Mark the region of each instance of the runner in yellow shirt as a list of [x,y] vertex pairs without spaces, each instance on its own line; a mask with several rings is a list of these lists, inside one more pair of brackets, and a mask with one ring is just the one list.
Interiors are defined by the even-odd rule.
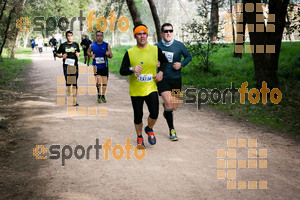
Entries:
[[[145,100],[149,111],[148,124],[144,129],[148,137],[148,142],[152,145],[156,144],[156,140],[153,128],[157,120],[158,116],[159,108],[159,104],[157,88],[156,83],[162,80],[163,74],[168,61],[160,49],[156,46],[151,45],[147,44],[148,30],[146,26],[141,24],[134,27],[134,36],[137,42],[137,45],[131,48],[125,53],[120,70],[120,74],[125,76],[129,74],[129,91],[134,112],[134,122],[137,135],[137,140],[138,146],[143,145],[141,146],[145,147],[144,142],[142,135],[142,129],[143,125],[142,121],[143,113],[143,106]],[[157,61],[161,62],[157,74]]]

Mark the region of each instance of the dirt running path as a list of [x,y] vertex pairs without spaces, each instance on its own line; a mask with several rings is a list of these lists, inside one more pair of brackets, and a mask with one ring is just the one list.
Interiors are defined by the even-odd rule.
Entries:
[[[265,129],[212,110],[205,106],[198,112],[195,105],[180,105],[179,109],[175,114],[175,123],[179,138],[179,142],[170,142],[168,138],[167,125],[162,115],[162,106],[160,106],[160,115],[154,130],[157,138],[156,146],[151,146],[146,142],[147,147],[144,159],[140,160],[135,159],[132,149],[130,161],[124,158],[116,161],[112,156],[112,150],[109,151],[109,160],[104,160],[104,149],[100,150],[99,159],[95,160],[95,150],[91,150],[90,159],[84,158],[80,160],[74,158],[67,160],[63,168],[61,160],[37,160],[32,155],[32,149],[38,144],[49,148],[51,144],[69,145],[74,149],[76,145],[82,145],[86,148],[90,145],[95,145],[96,138],[102,146],[108,138],[112,138],[111,146],[118,144],[125,146],[126,138],[130,138],[131,144],[136,145],[136,138],[133,123],[133,114],[126,80],[110,73],[107,104],[98,104],[95,96],[89,95],[79,96],[79,103],[81,107],[107,107],[107,116],[68,116],[67,111],[68,106],[57,106],[57,76],[62,76],[62,63],[60,59],[53,61],[50,52],[45,52],[41,57],[37,54],[32,55],[33,63],[26,81],[28,86],[21,96],[17,104],[12,105],[12,109],[17,109],[21,117],[14,125],[24,137],[18,145],[13,157],[18,164],[8,177],[13,177],[15,173],[22,174],[7,190],[1,193],[2,199],[136,199],[300,199],[300,152],[299,143]],[[217,149],[236,149],[236,158],[225,158],[225,160],[248,160],[248,149],[267,149],[267,157],[250,158],[246,165],[255,167],[256,161],[260,160],[261,166],[266,168],[239,168],[223,169],[217,169]],[[257,147],[227,147],[227,139],[235,139],[238,146],[238,139],[257,139]],[[217,170],[237,170],[235,180],[233,171],[227,172],[233,179],[218,179]],[[88,86],[88,74],[79,75],[79,86]],[[229,185],[236,183],[236,189],[227,189],[227,180],[232,180]],[[267,189],[259,189],[264,187],[264,182],[259,185],[260,181],[267,181]],[[144,124],[148,113],[145,108],[144,113]],[[244,183],[246,189],[239,189]],[[27,185],[22,185],[23,180]],[[253,187],[258,189],[247,189]],[[222,176],[222,171],[218,174]]]

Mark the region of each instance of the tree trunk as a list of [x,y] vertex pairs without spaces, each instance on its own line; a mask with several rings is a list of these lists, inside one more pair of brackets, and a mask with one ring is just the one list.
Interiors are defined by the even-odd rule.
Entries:
[[[125,0],[120,0],[118,4],[118,11],[117,18],[118,20],[121,16],[123,5]],[[119,34],[119,30],[118,32],[117,28],[115,28],[114,31],[115,35],[114,33],[116,40],[117,38],[116,46],[119,46],[120,45]],[[115,21],[115,25],[114,27],[117,27],[117,21]]]
[[142,23],[139,12],[138,11],[135,3],[134,0],[126,0],[126,2],[130,12],[134,25],[135,26]]
[[[255,50],[252,54],[253,60],[254,61],[255,75],[257,88],[261,88],[263,81],[266,81],[270,89],[279,87],[279,83],[277,75],[278,66],[278,62],[280,51],[283,31],[285,26],[285,22],[287,11],[287,6],[290,0],[269,0],[269,14],[275,14],[275,23],[273,23],[276,28],[276,32],[266,32],[266,28],[264,22],[256,22],[256,15],[260,12],[244,12],[246,22],[249,24],[261,24],[264,28],[264,32],[256,32],[256,26],[253,32],[249,32],[250,38],[250,44],[255,46]],[[266,45],[274,45],[276,51],[272,52],[265,52],[269,49]],[[260,0],[244,0],[244,4],[247,3],[260,3]],[[256,45],[263,45],[262,48],[263,53],[259,52],[259,51]],[[268,26],[273,24],[270,22],[268,22]]]
[[11,55],[10,53],[10,58],[13,59],[15,58],[15,51],[19,48],[17,47],[18,39],[19,39],[18,36],[19,32],[17,32],[17,35],[15,41],[14,39],[14,44],[12,46]]
[[31,32],[28,31],[25,35],[24,42],[24,48],[26,48],[28,43],[28,38]]
[[6,41],[8,34],[9,27],[12,20],[12,15],[15,10],[15,7],[13,7],[9,13],[8,19],[7,22],[5,31],[4,35],[3,42],[0,48],[0,56],[2,55],[3,49],[6,42]]
[[148,0],[149,5],[151,10],[152,16],[155,24],[157,39],[157,41],[161,41],[162,39],[160,32],[160,22],[156,7],[154,2],[152,1],[154,0]]
[[[19,33],[19,29],[18,29],[14,26],[12,33],[12,39],[13,43],[11,53],[11,58],[14,58],[16,49],[17,49],[17,40]],[[20,18],[21,14],[22,16],[24,5],[25,7],[26,0],[22,0],[22,2],[19,2],[16,6],[16,17],[14,18]]]
[[[7,2],[8,1],[4,1],[4,4],[2,8],[1,8],[0,21],[2,20],[3,15]],[[1,1],[1,3],[2,3],[2,2]]]
[[[233,37],[238,38],[234,40],[235,45],[238,45],[242,47],[242,49],[244,48],[245,36],[245,30],[246,26],[245,19],[245,15],[243,14],[245,9],[244,3],[243,6],[242,10],[239,10],[239,12],[237,7],[235,7],[236,17],[236,27],[238,27],[242,26],[242,28],[236,28],[236,36]],[[234,48],[234,52],[233,57],[240,58],[242,58],[242,52],[238,52],[236,48]],[[235,3],[238,3],[238,0],[235,0]],[[241,39],[242,37],[242,41],[240,41]],[[242,14],[242,16],[239,15]]]
[[218,4],[219,0],[211,0],[211,10],[210,27],[210,39],[211,43],[216,44],[217,42],[218,27],[219,19]]
[[232,6],[233,8],[232,1],[234,0],[230,0],[230,9],[231,19],[232,25],[232,29],[233,43],[235,43],[235,31],[234,24],[233,15]]

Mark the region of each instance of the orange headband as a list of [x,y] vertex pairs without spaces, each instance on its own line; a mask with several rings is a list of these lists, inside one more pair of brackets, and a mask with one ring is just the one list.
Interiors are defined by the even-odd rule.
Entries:
[[147,34],[148,36],[148,30],[145,26],[141,25],[139,26],[136,28],[135,27],[134,34],[135,37],[135,34],[141,31],[145,31]]

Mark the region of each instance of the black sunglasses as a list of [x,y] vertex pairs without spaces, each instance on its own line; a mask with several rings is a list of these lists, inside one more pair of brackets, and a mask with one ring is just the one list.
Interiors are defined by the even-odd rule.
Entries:
[[165,30],[162,32],[167,33],[169,33],[167,32],[173,33],[173,30]]

